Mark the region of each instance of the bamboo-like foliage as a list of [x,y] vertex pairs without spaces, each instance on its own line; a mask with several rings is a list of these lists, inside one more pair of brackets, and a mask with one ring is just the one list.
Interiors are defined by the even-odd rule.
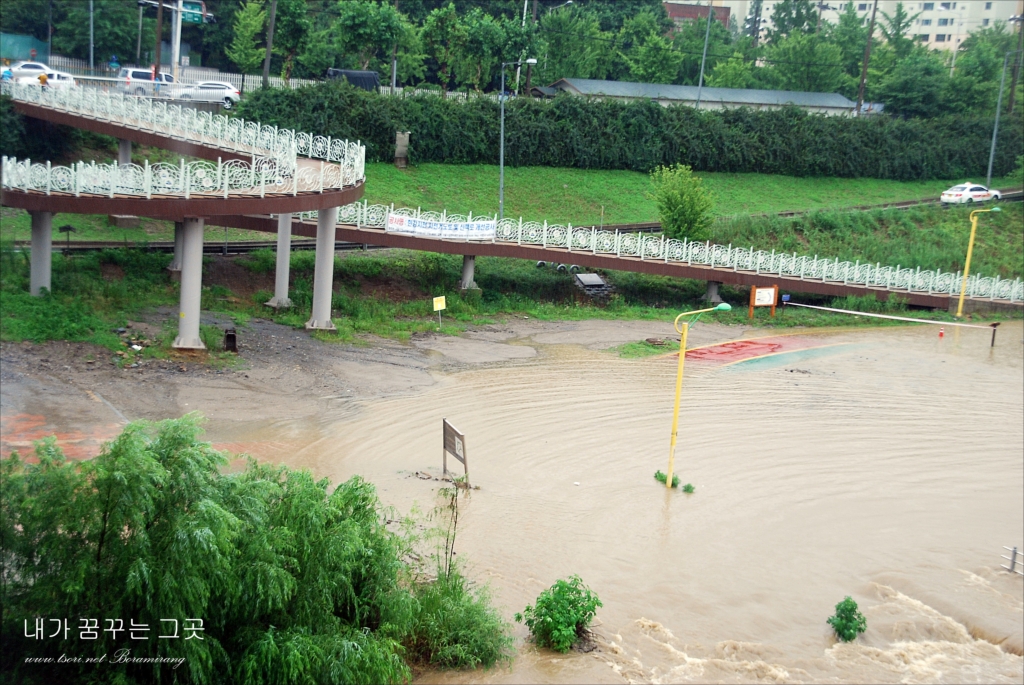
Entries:
[[[803,176],[866,177],[899,180],[959,178],[986,172],[993,119],[965,116],[902,120],[882,116],[857,118],[811,114],[794,107],[761,112],[745,108],[720,111],[661,106],[647,100],[627,103],[586,99],[563,95],[551,100],[519,98],[506,103],[506,163],[515,166],[546,166],[649,171],[660,165],[687,164],[695,171],[750,172]],[[489,99],[447,100],[431,95],[401,98],[357,90],[346,84],[330,84],[293,90],[271,89],[254,92],[237,109],[238,115],[254,120],[366,143],[368,160],[392,161],[396,130],[411,131],[409,157],[416,162],[497,164],[499,145],[499,104]],[[996,176],[1010,172],[1024,142],[1024,129],[1017,114],[1001,125],[994,167]]]
[[[155,424],[132,423],[92,461],[67,461],[51,437],[36,448],[37,463],[25,462],[16,454],[0,462],[2,566],[2,671],[7,682],[113,682],[378,683],[407,681],[411,675],[404,658],[405,645],[414,646],[418,657],[433,660],[432,642],[422,639],[422,607],[402,558],[408,549],[405,539],[388,531],[373,486],[356,476],[334,489],[308,472],[250,462],[241,474],[223,475],[226,457],[198,439],[200,429],[197,415]],[[487,633],[461,638],[458,625],[449,627],[438,643],[461,649],[465,658],[445,665],[493,663],[492,651],[474,652],[482,643],[507,644],[507,623],[497,620]],[[168,625],[160,620],[203,619],[202,639],[156,638]],[[70,635],[38,640],[24,635],[39,617],[45,619],[45,634],[52,633],[51,619],[68,619]],[[107,665],[26,663],[25,659],[55,657],[63,653],[88,658],[107,654]],[[166,663],[109,663],[116,651],[127,648],[133,657],[164,658]],[[79,640],[81,619],[99,619],[100,639]],[[150,626],[149,640],[128,639],[130,622]],[[107,619],[123,620],[124,634],[106,633]],[[457,600],[472,603],[482,600],[460,586]]]

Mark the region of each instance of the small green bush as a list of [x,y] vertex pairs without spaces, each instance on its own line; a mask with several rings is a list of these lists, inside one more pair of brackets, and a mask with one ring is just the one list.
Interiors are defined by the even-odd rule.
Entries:
[[688,483],[683,486],[682,490],[686,493],[691,494],[695,491],[695,486],[689,483]]
[[866,619],[858,609],[858,605],[849,595],[835,606],[836,614],[826,620],[832,626],[838,638],[845,642],[850,642],[866,630]]
[[683,164],[677,164],[670,166],[660,166],[650,173],[653,189],[652,198],[656,202],[664,233],[671,238],[702,241],[711,238],[710,229],[713,222],[712,210],[714,203],[710,191],[705,188],[701,179],[693,174],[691,167]]
[[[657,481],[665,485],[667,479],[667,475],[659,470],[655,472],[654,476]],[[672,488],[678,488],[680,481],[679,476],[673,473],[672,482]]]
[[566,654],[576,641],[583,637],[596,613],[596,609],[603,606],[597,595],[585,586],[578,575],[573,575],[567,580],[561,579],[538,596],[535,606],[527,606],[522,614],[515,614],[515,620],[526,624],[538,645]]

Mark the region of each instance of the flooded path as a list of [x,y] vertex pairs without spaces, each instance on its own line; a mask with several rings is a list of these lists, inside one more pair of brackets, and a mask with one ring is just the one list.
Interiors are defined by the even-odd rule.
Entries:
[[[676,472],[697,487],[693,495],[667,491],[651,477],[666,466],[675,372],[674,356],[626,360],[581,346],[514,341],[537,349],[537,355],[514,355],[488,368],[441,374],[432,386],[400,397],[359,402],[338,399],[313,416],[276,421],[210,420],[208,437],[217,444],[243,445],[258,457],[309,469],[338,482],[358,473],[377,485],[383,501],[401,512],[430,510],[438,482],[417,479],[414,472],[440,473],[442,417],[466,433],[471,482],[481,487],[465,501],[456,548],[470,576],[490,583],[496,603],[511,617],[557,578],[576,573],[604,600],[596,628],[601,648],[592,654],[552,655],[521,641],[514,666],[485,673],[426,673],[423,682],[676,682],[682,681],[925,682],[1021,682],[1024,593],[1020,579],[998,571],[1003,545],[1022,545],[1024,531],[1024,329],[1017,321],[1000,327],[998,347],[989,349],[987,330],[954,331],[941,341],[926,327],[815,333],[816,345],[727,366],[687,361]],[[825,620],[845,594],[853,596],[868,619],[868,631],[853,645],[836,645]]]

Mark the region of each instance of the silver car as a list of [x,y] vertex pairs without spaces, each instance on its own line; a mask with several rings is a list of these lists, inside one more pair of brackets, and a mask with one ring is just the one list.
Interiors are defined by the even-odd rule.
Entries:
[[179,94],[180,99],[204,102],[220,102],[225,109],[230,109],[240,100],[240,91],[230,83],[215,81],[204,81],[190,87],[184,87]]
[[170,97],[169,89],[159,87],[165,84],[175,84],[174,79],[172,75],[162,72],[158,75],[156,84],[154,84],[152,72],[148,69],[134,68],[122,68],[117,78],[122,79],[122,89],[125,94],[143,96],[159,96]]
[[54,71],[44,63],[32,61],[18,61],[8,67],[12,74],[12,78],[16,79],[24,77],[38,77],[39,74]]

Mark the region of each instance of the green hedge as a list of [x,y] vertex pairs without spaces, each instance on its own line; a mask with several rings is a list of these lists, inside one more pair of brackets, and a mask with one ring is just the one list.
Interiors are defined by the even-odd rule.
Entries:
[[[904,120],[881,117],[849,118],[808,114],[796,108],[770,111],[749,110],[699,111],[689,107],[662,107],[652,102],[590,101],[564,94],[552,100],[519,98],[508,103],[506,113],[506,163],[515,166],[545,166],[648,171],[658,165],[682,162],[699,171],[748,172],[802,176],[867,177],[897,180],[979,177],[986,172],[993,120],[967,117]],[[342,83],[292,89],[257,90],[237,107],[237,115],[264,123],[365,142],[369,161],[392,161],[395,130],[411,131],[410,157],[413,162],[498,163],[499,116],[497,103],[481,98],[462,103],[428,95],[401,100],[359,90]],[[1024,144],[1020,113],[1003,119],[994,168],[995,176],[1009,173]]]

